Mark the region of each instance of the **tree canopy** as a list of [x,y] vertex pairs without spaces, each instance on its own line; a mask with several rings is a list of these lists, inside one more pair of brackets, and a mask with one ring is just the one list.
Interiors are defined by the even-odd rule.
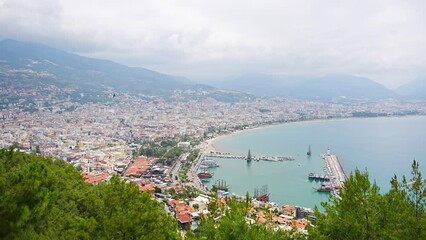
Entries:
[[164,210],[158,202],[151,200],[149,193],[140,193],[137,186],[132,183],[126,183],[117,176],[112,177],[109,183],[100,184],[95,186],[84,182],[78,170],[61,160],[26,154],[11,150],[0,150],[0,239],[178,239],[177,223]]
[[[165,212],[161,204],[153,200],[148,193],[140,193],[136,185],[122,180],[117,176],[113,176],[108,183],[93,185],[85,183],[78,170],[61,160],[23,153],[11,149],[7,150],[3,149],[0,153],[0,239],[182,239],[175,220]],[[325,212],[315,211],[316,223],[308,229],[309,235],[302,235],[294,231],[277,230],[275,226],[248,222],[246,216],[250,207],[249,196],[245,202],[229,198],[226,206],[213,201],[209,204],[210,216],[202,219],[197,230],[186,232],[186,239],[362,239],[426,239],[426,184],[419,170],[419,163],[414,160],[410,178],[402,177],[400,181],[395,175],[391,180],[391,190],[385,193],[381,193],[378,186],[369,179],[368,173],[357,170],[352,174],[341,189],[339,198],[331,198],[330,202],[322,203]]]
[[370,182],[368,173],[357,170],[348,178],[340,192],[340,198],[332,198],[330,203],[322,203],[326,213],[321,213],[316,209],[315,214],[317,218],[316,225],[310,228],[309,235],[311,239],[426,239],[426,215],[425,211],[426,203],[426,185],[420,174],[418,162],[414,161],[412,165],[412,176],[408,182],[404,176],[400,182],[395,175],[391,180],[391,188],[389,192],[381,194],[377,185]]
[[227,206],[221,205],[214,201],[210,202],[209,210],[213,211],[211,217],[203,218],[198,229],[196,231],[193,236],[190,236],[189,239],[202,239],[213,240],[220,239],[218,240],[233,239],[253,239],[260,240],[265,239],[272,240],[301,239],[305,239],[305,235],[301,234],[294,230],[290,231],[280,230],[274,226],[268,226],[258,223],[248,223],[246,217],[250,206],[248,197],[246,201],[238,201],[234,198],[229,198],[227,202]]

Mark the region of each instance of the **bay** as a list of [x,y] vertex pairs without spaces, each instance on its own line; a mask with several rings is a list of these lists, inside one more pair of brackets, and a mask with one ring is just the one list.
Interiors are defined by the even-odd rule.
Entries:
[[[390,187],[389,181],[395,173],[399,178],[403,175],[410,176],[411,164],[414,159],[419,161],[422,172],[426,175],[426,116],[416,117],[384,118],[350,119],[291,123],[275,126],[244,131],[220,138],[213,143],[216,150],[238,155],[247,155],[248,148],[255,156],[293,156],[296,160],[280,162],[252,161],[249,165],[245,160],[233,159],[216,159],[221,166],[211,170],[214,174],[213,178],[205,185],[209,187],[218,179],[223,179],[231,187],[230,192],[240,195],[245,195],[247,191],[252,195],[255,188],[267,185],[270,196],[270,200],[281,205],[286,204],[310,207],[319,206],[321,201],[327,201],[329,193],[318,193],[313,189],[321,183],[307,180],[309,172],[322,173],[326,162],[318,155],[327,152],[327,149],[338,156],[347,174],[353,172],[356,168],[368,171],[371,180],[376,182],[380,187],[382,192],[388,191]],[[312,156],[308,157],[306,153],[310,144],[312,149]]]

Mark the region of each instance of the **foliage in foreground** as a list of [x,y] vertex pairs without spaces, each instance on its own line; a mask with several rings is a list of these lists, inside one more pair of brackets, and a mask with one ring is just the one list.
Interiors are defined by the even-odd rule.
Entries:
[[287,231],[278,229],[277,225],[267,225],[256,223],[249,224],[246,217],[249,209],[251,208],[248,200],[244,202],[238,201],[233,198],[228,199],[226,207],[215,202],[211,202],[209,208],[213,215],[204,219],[203,217],[199,227],[193,235],[187,237],[190,239],[205,239],[212,240],[239,239],[274,240],[299,239],[306,239],[305,235],[301,234],[295,230]]
[[[180,239],[176,222],[164,212],[159,203],[150,199],[150,194],[140,194],[136,185],[122,181],[117,177],[113,177],[109,184],[90,185],[85,183],[76,169],[62,161],[22,153],[11,150],[0,150],[0,239]],[[317,224],[310,228],[308,237],[293,231],[286,232],[278,230],[272,225],[248,224],[246,219],[249,203],[230,200],[227,207],[213,202],[209,207],[212,211],[213,216],[202,220],[198,229],[194,232],[187,232],[186,239],[303,239],[307,237],[311,239],[426,239],[426,185],[421,176],[418,163],[414,161],[412,167],[412,177],[407,180],[404,176],[400,182],[396,176],[391,180],[391,190],[383,195],[375,183],[371,183],[367,173],[356,170],[350,177],[341,190],[339,199],[334,198],[328,203],[323,203],[324,214],[316,210]]]
[[391,190],[385,194],[381,194],[377,185],[370,182],[367,172],[363,172],[356,170],[345,183],[340,192],[341,199],[334,198],[330,203],[322,203],[326,213],[321,213],[316,208],[317,225],[309,229],[309,235],[311,239],[426,239],[426,185],[419,170],[418,162],[414,161],[412,165],[411,179],[407,180],[404,176],[400,182],[395,175],[391,181]]
[[62,161],[16,152],[12,150],[0,150],[0,239],[178,239],[176,222],[169,216],[165,212],[157,202],[152,200],[149,194],[141,194],[136,185],[122,181],[116,176],[112,178],[109,184],[100,184],[96,186],[85,183],[76,169]]

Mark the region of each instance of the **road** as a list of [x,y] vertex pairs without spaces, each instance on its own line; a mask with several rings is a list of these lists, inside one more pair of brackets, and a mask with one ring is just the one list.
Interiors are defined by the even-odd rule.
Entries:
[[180,155],[180,156],[176,161],[174,165],[169,169],[169,173],[167,174],[171,174],[171,179],[172,185],[180,185],[181,183],[181,181],[179,179],[179,171],[183,160],[184,161],[188,157],[189,153],[184,153]]

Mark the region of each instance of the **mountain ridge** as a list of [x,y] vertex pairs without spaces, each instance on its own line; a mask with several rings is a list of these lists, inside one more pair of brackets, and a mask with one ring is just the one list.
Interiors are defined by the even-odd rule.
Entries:
[[[169,75],[140,67],[130,67],[108,60],[91,58],[78,55],[37,43],[21,42],[10,39],[0,40],[0,87],[5,89],[11,86],[17,86],[28,89],[37,89],[44,94],[50,94],[45,90],[50,88],[67,89],[57,98],[66,99],[71,98],[77,102],[84,102],[103,101],[109,98],[112,92],[130,94],[134,96],[139,96],[145,99],[148,96],[155,96],[170,100],[177,99],[186,101],[212,98],[218,101],[227,102],[239,101],[251,96],[244,93],[226,91],[203,84],[197,84],[183,77]],[[16,94],[10,97],[14,99],[20,97]],[[0,100],[0,105],[7,103]]]
[[401,86],[394,90],[401,96],[412,100],[426,100],[426,77],[421,77],[413,81]]
[[[120,90],[153,92],[148,88],[155,88],[160,90],[160,92],[169,90],[175,88],[182,88],[186,85],[179,81],[175,77],[139,67],[129,67],[109,60],[89,58],[46,46],[38,43],[26,43],[8,39],[0,41],[0,54],[3,65],[9,65],[13,67],[24,68],[30,68],[36,70],[47,70],[51,71],[57,76],[61,78],[68,79],[70,83],[87,84],[87,79],[92,79],[102,84],[110,85]],[[145,83],[145,86],[139,87],[133,85]],[[126,81],[119,81],[122,79],[126,79]]]
[[255,73],[253,74],[243,75],[233,79],[216,83],[211,83],[213,86],[248,92],[258,96],[272,96],[313,100],[329,100],[341,98],[344,99],[363,100],[367,99],[374,100],[392,98],[398,97],[393,91],[374,81],[364,77],[341,74],[331,74],[320,77],[277,75],[259,74]]

